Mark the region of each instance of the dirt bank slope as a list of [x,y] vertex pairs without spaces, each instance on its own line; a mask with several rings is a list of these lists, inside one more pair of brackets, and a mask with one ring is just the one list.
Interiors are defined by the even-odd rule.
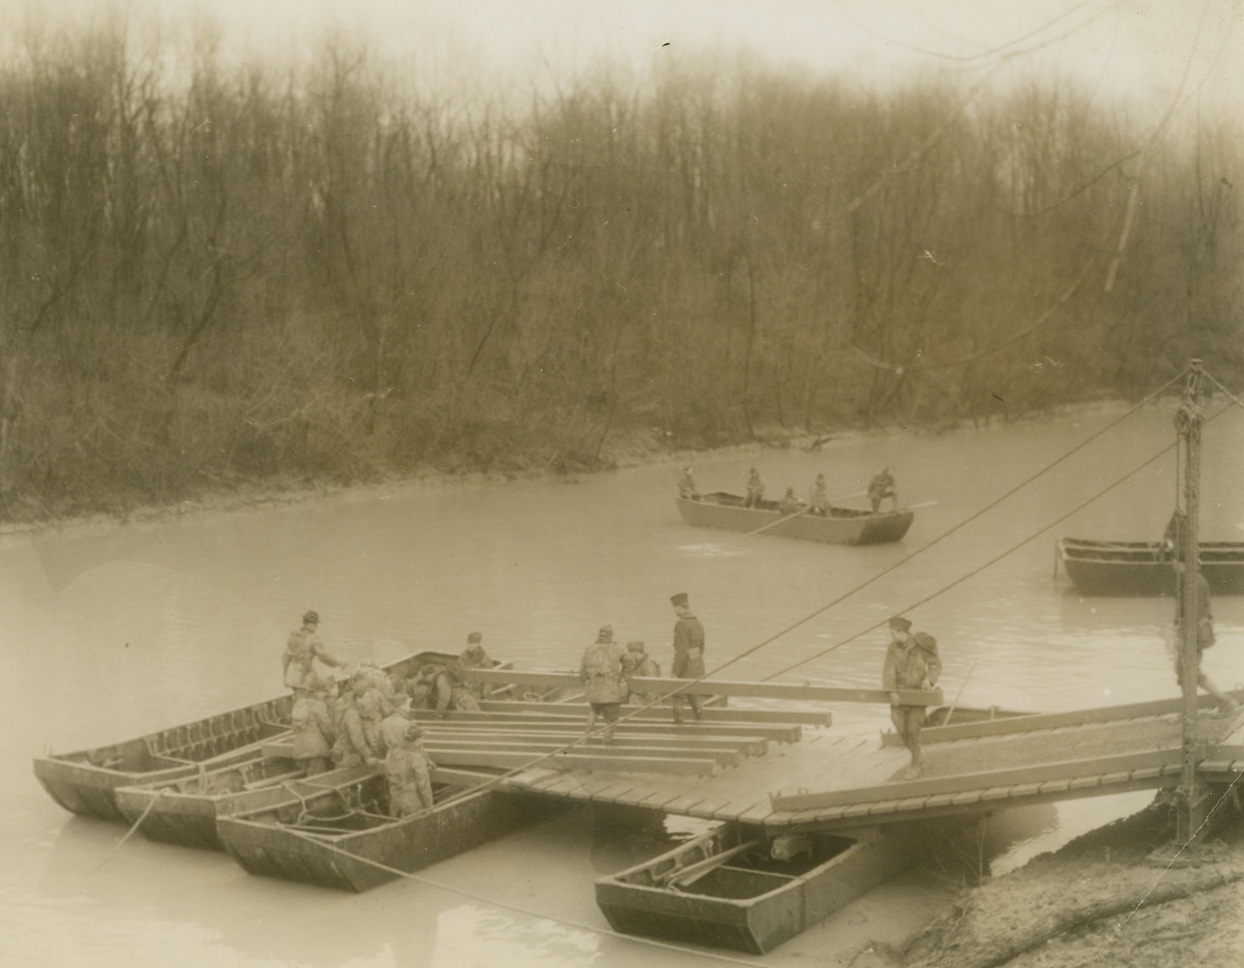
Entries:
[[965,893],[906,946],[899,963],[910,968],[1074,968],[1091,965],[1095,968],[1181,968],[1192,965],[1240,964],[1244,959],[1244,825],[1237,805],[1227,805],[1232,823],[1205,845],[1178,853],[1163,847],[1173,833],[1173,811],[1157,803],[1145,811],[1079,838],[1055,853],[1036,858],[1022,869]]

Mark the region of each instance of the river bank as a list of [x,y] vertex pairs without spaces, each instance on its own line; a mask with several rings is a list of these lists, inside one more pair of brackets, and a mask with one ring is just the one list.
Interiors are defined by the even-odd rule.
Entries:
[[1130,968],[1181,968],[1188,965],[1237,963],[1244,954],[1244,831],[1239,804],[1231,791],[1224,804],[1226,820],[1204,844],[1182,850],[1171,849],[1175,811],[1160,799],[1147,809],[1076,838],[1057,851],[1034,858],[1020,869],[962,893],[900,949],[873,949],[874,968]]
[[253,480],[241,477],[218,478],[205,482],[199,492],[173,502],[105,499],[95,508],[75,508],[58,514],[47,510],[9,518],[0,512],[0,536],[69,531],[96,531],[127,523],[158,521],[181,515],[267,509],[327,500],[354,502],[385,499],[417,487],[503,485],[522,480],[555,480],[574,482],[588,476],[639,466],[684,465],[703,459],[794,449],[821,451],[865,438],[907,433],[934,436],[969,427],[981,429],[1000,423],[1015,424],[1082,418],[1128,406],[1117,398],[1070,404],[1010,417],[913,427],[902,424],[869,430],[847,427],[816,433],[773,426],[758,430],[755,439],[704,449],[672,448],[656,428],[640,428],[616,433],[596,464],[571,470],[542,461],[512,465],[501,471],[472,469],[449,470],[433,466],[415,473],[381,475],[373,479],[343,482],[292,476]]
[[188,514],[257,510],[321,501],[361,502],[384,499],[416,487],[504,485],[521,480],[556,480],[573,482],[587,476],[638,466],[680,465],[708,456],[757,453],[776,448],[820,448],[831,442],[882,434],[906,428],[871,431],[843,431],[832,434],[811,435],[773,429],[752,441],[703,450],[684,450],[669,447],[654,430],[619,434],[610,449],[596,465],[567,470],[540,461],[499,471],[465,469],[454,471],[433,467],[411,474],[386,474],[370,480],[348,482],[317,480],[300,476],[251,480],[240,478],[215,480],[191,497],[174,502],[135,502],[109,506],[40,516],[19,520],[0,520],[0,535],[33,534],[48,531],[95,530],[132,522],[156,521]]

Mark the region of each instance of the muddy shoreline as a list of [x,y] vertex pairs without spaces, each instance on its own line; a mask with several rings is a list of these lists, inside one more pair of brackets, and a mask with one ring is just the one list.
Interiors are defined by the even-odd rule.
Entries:
[[[585,476],[641,466],[677,466],[703,459],[797,448],[816,451],[847,441],[895,433],[925,433],[931,436],[968,429],[982,429],[1003,421],[999,418],[974,425],[968,421],[929,427],[894,426],[869,430],[842,429],[816,434],[771,427],[757,433],[756,440],[697,450],[670,449],[656,434],[644,431],[617,435],[598,467],[571,472],[536,466],[524,470],[447,472],[439,469],[363,482],[336,483],[297,478],[218,482],[197,496],[170,503],[137,503],[131,507],[19,520],[0,520],[0,539],[16,536],[75,531],[100,532],[126,524],[158,521],[189,514],[222,513],[269,509],[318,501],[363,501],[387,498],[415,488],[455,486],[503,485],[523,481],[547,480],[572,483]],[[1007,419],[1010,424],[1083,417],[1119,411],[1131,405],[1118,399],[1066,405]],[[671,492],[676,484],[671,476]]]
[[1177,850],[1172,844],[1175,820],[1174,807],[1162,795],[1147,809],[1087,833],[1054,852],[1040,855],[1015,871],[960,893],[925,927],[898,949],[875,946],[870,955],[873,968],[1132,968],[1177,968],[1197,964],[1234,964],[1244,957],[1244,818],[1234,789],[1223,797],[1220,822],[1202,844]]

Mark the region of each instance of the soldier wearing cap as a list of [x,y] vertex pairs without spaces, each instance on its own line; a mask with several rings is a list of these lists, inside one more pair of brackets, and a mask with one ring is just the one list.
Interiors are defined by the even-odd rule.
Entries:
[[889,695],[892,722],[911,756],[911,762],[905,774],[909,780],[920,776],[922,768],[920,732],[925,722],[925,706],[902,705],[899,690],[928,690],[933,688],[942,670],[942,664],[937,653],[937,642],[932,636],[921,632],[911,633],[911,621],[901,616],[896,616],[888,620],[891,640],[886,653],[882,676],[882,687]]
[[458,662],[454,660],[446,665],[427,663],[421,666],[410,686],[410,692],[414,707],[435,710],[441,719],[445,719],[451,710],[478,712],[481,708],[476,698],[466,687]]
[[368,682],[360,681],[355,685],[352,697],[344,700],[332,753],[334,763],[338,768],[362,765],[373,767],[381,765],[379,742],[379,725],[380,721],[379,694]]
[[331,667],[344,668],[347,664],[331,654],[316,634],[319,622],[318,612],[308,611],[304,614],[301,628],[289,634],[283,658],[283,668],[284,684],[290,688],[310,688],[318,679],[313,666],[315,659]]
[[653,698],[651,693],[636,693],[631,684],[632,677],[650,678],[656,678],[660,676],[660,670],[658,665],[645,651],[645,643],[641,641],[629,641],[626,647],[626,653],[622,656],[623,674],[627,683],[628,701],[638,701],[646,704]]
[[[474,669],[489,669],[494,665],[493,661],[488,655],[482,644],[482,633],[473,630],[467,637],[467,646],[460,654],[458,660],[459,670],[464,671]],[[487,699],[491,691],[491,685],[486,683],[478,683],[462,680],[461,688],[472,695],[476,700]]]
[[620,645],[613,640],[613,630],[609,624],[600,628],[596,642],[586,648],[581,660],[580,675],[584,685],[585,696],[589,703],[589,714],[585,731],[585,739],[590,736],[598,716],[605,720],[604,743],[612,743],[615,725],[619,717],[621,704],[627,700],[628,690],[623,674],[623,651]]
[[304,776],[312,776],[326,771],[329,767],[335,734],[332,717],[325,699],[328,691],[326,685],[318,684],[310,690],[298,686],[294,690],[295,699],[291,712],[291,736],[293,749],[292,758],[303,768]]
[[887,497],[891,498],[896,511],[897,507],[896,481],[891,467],[887,467],[871,479],[867,489],[872,511],[875,513],[879,512],[882,500]]
[[[678,617],[674,629],[672,676],[678,678],[697,679],[706,675],[703,655],[705,644],[705,631],[699,620],[690,610],[688,593],[679,593],[671,596],[670,600]],[[682,704],[684,700],[689,703],[696,721],[702,718],[698,696],[678,693],[671,698],[674,723],[683,723]]]
[[385,719],[383,739],[387,748],[383,765],[388,785],[390,816],[397,818],[409,816],[432,806],[434,802],[431,780],[433,765],[421,746],[424,732],[417,724],[407,722],[402,716],[396,715]]

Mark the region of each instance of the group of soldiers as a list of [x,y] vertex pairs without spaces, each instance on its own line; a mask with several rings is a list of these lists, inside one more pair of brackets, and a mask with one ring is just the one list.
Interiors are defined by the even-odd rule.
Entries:
[[[580,675],[590,710],[584,736],[590,737],[598,718],[606,723],[602,739],[607,744],[612,743],[622,705],[631,700],[647,704],[656,698],[652,694],[634,691],[631,680],[635,677],[659,677],[659,665],[647,655],[643,641],[629,641],[625,650],[614,640],[612,625],[600,627],[596,641],[585,650],[580,665]],[[697,680],[706,674],[704,663],[705,635],[703,625],[690,609],[688,593],[678,593],[669,598],[677,616],[674,631],[672,677]],[[683,723],[683,705],[688,704],[696,721],[703,718],[698,697],[679,693],[670,698],[674,723]]]
[[[808,502],[804,502],[796,495],[794,487],[787,487],[785,494],[778,504],[778,509],[785,515],[804,513],[828,517],[832,512],[832,505],[824,473],[818,473],[811,488]],[[879,512],[884,499],[889,498],[897,510],[896,481],[892,467],[887,467],[871,478],[867,491],[873,513]],[[744,508],[763,508],[765,484],[758,470],[752,466],[746,476],[745,483]],[[679,480],[679,497],[698,501],[701,497],[690,466],[683,466]]]
[[[328,650],[318,635],[319,614],[311,610],[304,614],[301,627],[289,635],[283,657],[284,683],[294,694],[291,716],[293,757],[310,777],[334,768],[365,766],[382,769],[388,779],[390,813],[401,818],[433,805],[432,763],[423,749],[424,730],[410,718],[415,709],[434,712],[444,719],[451,710],[477,711],[491,687],[469,681],[466,671],[493,666],[478,631],[469,634],[465,648],[452,662],[424,662],[409,679],[383,670],[370,660],[361,660],[353,672],[340,680],[320,674],[315,663],[348,672],[349,665]],[[634,700],[646,702],[655,697],[631,691],[633,677],[659,677],[659,665],[646,653],[643,641],[630,641],[625,650],[614,640],[612,626],[605,625],[583,655],[580,672],[590,712],[585,736],[590,735],[599,716],[607,725],[603,740],[611,744],[622,704]],[[704,628],[691,611],[687,593],[671,596],[676,615],[672,676],[691,679],[704,676]],[[683,705],[688,703],[695,719],[703,717],[697,696],[673,697],[673,721],[683,723]]]
[[370,660],[360,660],[353,674],[340,681],[320,675],[314,663],[346,671],[348,664],[331,653],[318,636],[319,616],[315,611],[305,612],[301,627],[289,635],[283,657],[284,681],[294,694],[291,716],[293,756],[309,777],[336,768],[364,765],[384,770],[388,783],[391,815],[401,818],[433,805],[432,764],[423,749],[423,729],[409,717],[417,709],[436,711],[443,719],[451,709],[477,710],[488,687],[467,682],[462,672],[472,668],[487,668],[493,664],[483,647],[481,634],[473,631],[458,659],[444,664],[425,662],[409,680],[383,670]]

